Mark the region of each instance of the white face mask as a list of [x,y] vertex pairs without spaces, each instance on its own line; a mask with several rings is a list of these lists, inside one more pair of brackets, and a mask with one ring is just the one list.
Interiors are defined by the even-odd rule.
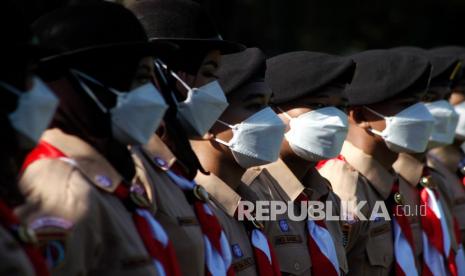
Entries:
[[433,129],[434,119],[423,103],[417,103],[403,110],[394,116],[385,116],[365,106],[365,108],[380,117],[385,119],[386,123],[386,127],[382,132],[374,129],[369,129],[373,134],[381,136],[384,140],[390,150],[399,153],[403,152],[408,153],[420,153],[425,151],[427,147],[428,141]]
[[59,103],[58,99],[48,87],[37,77],[33,77],[33,87],[28,92],[22,92],[16,88],[4,82],[0,82],[0,85],[10,92],[19,97],[16,110],[9,115],[9,119],[13,128],[25,138],[24,145],[21,145],[25,148],[32,148],[39,140],[42,134],[49,125],[54,115]]
[[465,140],[465,101],[455,106],[454,107],[455,111],[458,113],[459,117],[458,123],[457,127],[455,131],[456,137],[461,140]]
[[282,121],[269,106],[251,116],[239,124],[234,125],[230,125],[219,120],[218,121],[233,130],[233,137],[228,143],[217,138],[216,141],[229,147],[235,159],[240,166],[247,169],[251,167],[263,165],[271,163],[278,160],[282,141],[284,137],[285,126]]
[[81,86],[85,91],[95,102],[104,113],[110,113],[112,122],[112,131],[114,138],[122,144],[129,145],[146,144],[158,127],[168,107],[160,93],[152,83],[145,84],[134,89],[127,93],[123,93],[112,88],[106,88],[117,96],[117,102],[114,108],[108,109],[101,103],[92,91],[81,79],[82,78],[104,87],[100,82],[85,74],[75,70],[71,71],[77,78]]
[[[188,94],[186,100],[182,102],[178,102],[174,96],[174,100],[177,104],[177,117],[179,121],[183,126],[188,136],[192,138],[205,136],[204,135],[208,132],[224,111],[229,105],[223,90],[217,80],[213,81],[198,88],[192,88],[186,83],[174,72],[170,71],[170,74],[176,79],[188,90]],[[161,67],[168,68],[162,62]]]
[[339,154],[348,131],[348,124],[347,115],[336,107],[325,107],[320,109],[314,110],[300,115],[300,116],[293,118],[285,112],[284,113],[290,120],[290,130],[284,135],[292,150],[300,157],[309,161],[318,161],[333,158]]
[[435,120],[432,134],[430,138],[429,148],[432,148],[451,144],[453,142],[456,128],[459,120],[459,116],[457,112],[455,112],[454,108],[448,101],[442,100],[429,103],[425,103],[425,105]]

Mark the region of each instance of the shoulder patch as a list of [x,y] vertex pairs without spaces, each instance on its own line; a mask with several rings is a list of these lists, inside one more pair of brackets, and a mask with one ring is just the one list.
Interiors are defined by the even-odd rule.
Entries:
[[30,228],[33,229],[37,237],[39,247],[43,254],[50,268],[54,268],[61,264],[65,258],[66,246],[66,239],[70,230],[72,229],[73,223],[69,221],[59,217],[53,217],[49,216],[47,217],[41,217],[35,220],[30,224]]

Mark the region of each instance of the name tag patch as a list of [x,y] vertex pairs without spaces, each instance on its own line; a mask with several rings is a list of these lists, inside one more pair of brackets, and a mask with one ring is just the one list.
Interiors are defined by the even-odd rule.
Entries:
[[301,243],[303,242],[302,238],[298,235],[280,235],[282,236],[277,236],[275,240],[277,245],[287,244],[294,243]]
[[240,261],[232,264],[232,266],[235,272],[239,272],[246,269],[246,268],[250,267],[254,265],[254,259],[250,257]]

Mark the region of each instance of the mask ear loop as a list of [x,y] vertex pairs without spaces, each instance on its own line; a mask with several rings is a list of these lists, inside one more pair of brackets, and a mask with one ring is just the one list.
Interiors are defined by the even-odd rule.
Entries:
[[287,117],[285,118],[289,118],[287,119],[291,120],[294,118],[292,117],[285,111],[280,108],[281,107],[276,106],[277,109]]
[[[188,91],[194,91],[185,81],[174,72],[172,70],[168,69],[168,66],[159,59],[156,59],[155,62],[156,66],[161,69],[162,68],[168,71],[172,77],[173,76],[177,81],[179,81],[184,88]],[[175,105],[179,105],[179,101],[178,100],[175,96],[174,93],[171,93],[175,103],[177,104]]]
[[[231,144],[215,137],[214,139],[215,141],[228,147],[231,147]],[[217,122],[219,122],[219,123],[224,125],[230,128],[231,129],[236,129],[236,127],[227,123],[223,121],[218,119]]]
[[2,86],[9,92],[19,97],[23,94],[20,90],[15,87],[14,86],[2,81],[0,81],[0,86]]
[[[363,106],[363,107],[377,116],[381,118],[386,119],[386,117],[385,116],[370,108],[366,106]],[[369,131],[376,135],[383,137],[384,136],[381,131],[379,131],[370,127]]]
[[176,73],[169,69],[168,68],[166,64],[164,63],[159,59],[158,58],[156,62],[160,63],[160,64],[164,69],[169,71],[169,73],[185,87],[188,91],[193,90],[187,83],[183,81],[181,77],[179,77]]
[[[78,81],[81,86],[89,97],[94,100],[94,101],[102,112],[107,113],[108,113],[108,110],[100,101],[95,95],[89,87],[80,79],[81,77],[85,79],[101,86],[104,87],[104,85],[100,83],[100,82],[89,76],[88,75],[78,71],[74,69],[70,69],[70,71],[73,75]],[[110,89],[111,93],[115,93],[115,92]]]

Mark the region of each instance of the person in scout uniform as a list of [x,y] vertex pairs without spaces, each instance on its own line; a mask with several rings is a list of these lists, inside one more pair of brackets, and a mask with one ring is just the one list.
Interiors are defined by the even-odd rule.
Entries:
[[[433,120],[426,107],[418,101],[426,91],[430,74],[431,66],[427,59],[419,56],[387,50],[371,50],[349,56],[358,64],[352,82],[345,90],[349,103],[348,109],[349,127],[348,135],[338,158],[329,160],[320,167],[319,172],[330,181],[334,191],[346,205],[345,218],[350,227],[348,231],[348,243],[346,247],[349,267],[349,275],[386,275],[408,273],[418,274],[420,261],[419,256],[414,249],[419,248],[421,240],[418,231],[413,232],[415,222],[408,219],[398,206],[408,202],[402,187],[408,185],[392,171],[392,165],[396,160],[399,152],[421,152],[425,150],[432,130]],[[368,238],[365,243],[359,229],[361,224],[368,224],[369,228]]]
[[[147,145],[131,147],[137,170],[137,175],[148,189],[153,204],[156,208],[156,217],[167,231],[172,241],[181,265],[181,269],[184,275],[225,275],[232,272],[230,248],[220,224],[213,213],[206,192],[192,180],[199,170],[205,172],[199,163],[188,142],[189,137],[205,135],[227,105],[225,96],[214,75],[219,65],[220,53],[228,53],[242,50],[242,45],[222,40],[216,32],[208,17],[198,4],[190,1],[138,1],[128,6],[138,17],[145,28],[151,41],[164,41],[175,42],[179,47],[176,60],[169,56],[159,56],[158,70],[168,81],[165,85],[165,98],[171,105],[164,119],[164,125],[152,137]],[[186,84],[189,88],[176,86],[174,82]]]
[[0,68],[0,95],[1,99],[0,112],[0,123],[1,127],[0,142],[4,147],[0,156],[0,275],[39,276],[46,276],[50,274],[45,260],[38,249],[34,231],[23,224],[13,212],[14,207],[24,202],[24,198],[17,185],[17,178],[22,161],[27,151],[31,149],[50,122],[57,106],[58,100],[43,82],[34,75],[33,65],[37,60],[41,50],[28,27],[19,9],[13,2],[8,0],[2,3],[0,14],[1,27],[0,32],[5,41],[0,47],[0,54],[2,61]]
[[135,168],[127,145],[132,144],[145,144],[156,129],[167,107],[165,102],[152,82],[154,55],[176,49],[172,44],[149,43],[143,28],[132,13],[120,5],[104,2],[90,4],[74,5],[56,10],[42,17],[34,23],[34,30],[43,45],[56,53],[41,59],[41,74],[61,101],[49,129],[43,135],[39,144],[28,156],[23,166],[20,184],[21,191],[28,196],[26,203],[17,209],[18,215],[39,232],[39,238],[54,246],[43,252],[54,260],[50,263],[53,275],[181,275],[174,251],[166,233],[153,217],[142,185],[137,183],[131,184],[135,174]]
[[[344,112],[332,106],[344,105],[343,91],[346,84],[351,81],[355,66],[351,59],[313,52],[292,52],[277,56],[267,60],[266,82],[273,92],[271,102],[274,109],[288,126],[282,146],[279,160],[272,164],[249,168],[242,178],[260,197],[270,201],[295,202],[299,205],[301,201],[318,200],[323,202],[330,201],[336,209],[339,209],[339,200],[330,190],[329,183],[321,177],[314,167],[319,160],[337,157],[347,133],[347,117]],[[264,222],[265,232],[273,243],[283,272],[295,275],[321,275],[325,273],[332,275],[347,274],[347,265],[341,229],[339,220],[331,221],[320,220],[318,225],[314,220],[291,220],[287,214],[282,214],[274,221]],[[317,232],[316,227],[322,230]],[[336,211],[332,215],[340,213]]]
[[430,150],[428,154],[428,160],[432,167],[443,175],[450,191],[450,195],[452,202],[452,210],[455,217],[457,219],[458,227],[461,233],[461,244],[465,239],[465,197],[463,166],[462,161],[464,154],[461,146],[463,143],[465,135],[464,114],[465,114],[463,106],[465,90],[465,77],[463,63],[465,59],[465,48],[456,46],[449,46],[445,47],[437,48],[427,51],[433,55],[443,57],[458,58],[462,65],[460,70],[458,70],[450,84],[451,94],[448,101],[453,105],[455,110],[459,116],[458,124],[455,130],[455,138],[452,144],[439,147]]
[[273,162],[277,160],[284,133],[284,124],[268,105],[271,94],[270,90],[263,81],[266,65],[265,57],[261,50],[254,48],[249,48],[243,52],[235,54],[226,55],[222,57],[222,65],[217,74],[228,99],[229,105],[210,131],[215,137],[209,140],[191,140],[192,145],[202,165],[210,174],[199,173],[195,180],[208,191],[215,205],[215,210],[228,238],[232,250],[234,271],[238,275],[280,275],[280,268],[270,243],[261,230],[263,226],[255,219],[253,214],[241,218],[242,212],[240,206],[241,201],[253,204],[258,200],[263,200],[245,184],[241,181],[241,177],[248,168]]
[[[454,219],[451,211],[452,207],[451,195],[449,193],[449,185],[441,173],[430,167],[426,159],[426,151],[419,153],[400,153],[398,159],[393,166],[394,170],[410,185],[405,189],[404,196],[413,198],[410,210],[420,210],[410,214],[409,219],[420,220],[422,248],[416,248],[418,254],[423,252],[423,271],[428,271],[434,275],[450,273],[455,276],[459,267],[463,271],[464,260],[463,251],[458,248],[457,239],[454,227]],[[413,47],[401,47],[394,50],[408,52],[415,54],[422,55],[428,59],[432,65],[431,79],[427,92],[422,99],[435,121],[432,133],[429,139],[428,149],[434,148],[452,143],[458,119],[453,107],[446,101],[450,94],[449,84],[453,75],[457,70],[458,62],[457,58],[449,58],[432,55],[425,50]],[[435,242],[439,239],[443,241],[443,245],[438,248]],[[428,212],[435,216],[428,216],[424,214],[424,208],[427,208]],[[434,206],[441,206],[435,210]]]

